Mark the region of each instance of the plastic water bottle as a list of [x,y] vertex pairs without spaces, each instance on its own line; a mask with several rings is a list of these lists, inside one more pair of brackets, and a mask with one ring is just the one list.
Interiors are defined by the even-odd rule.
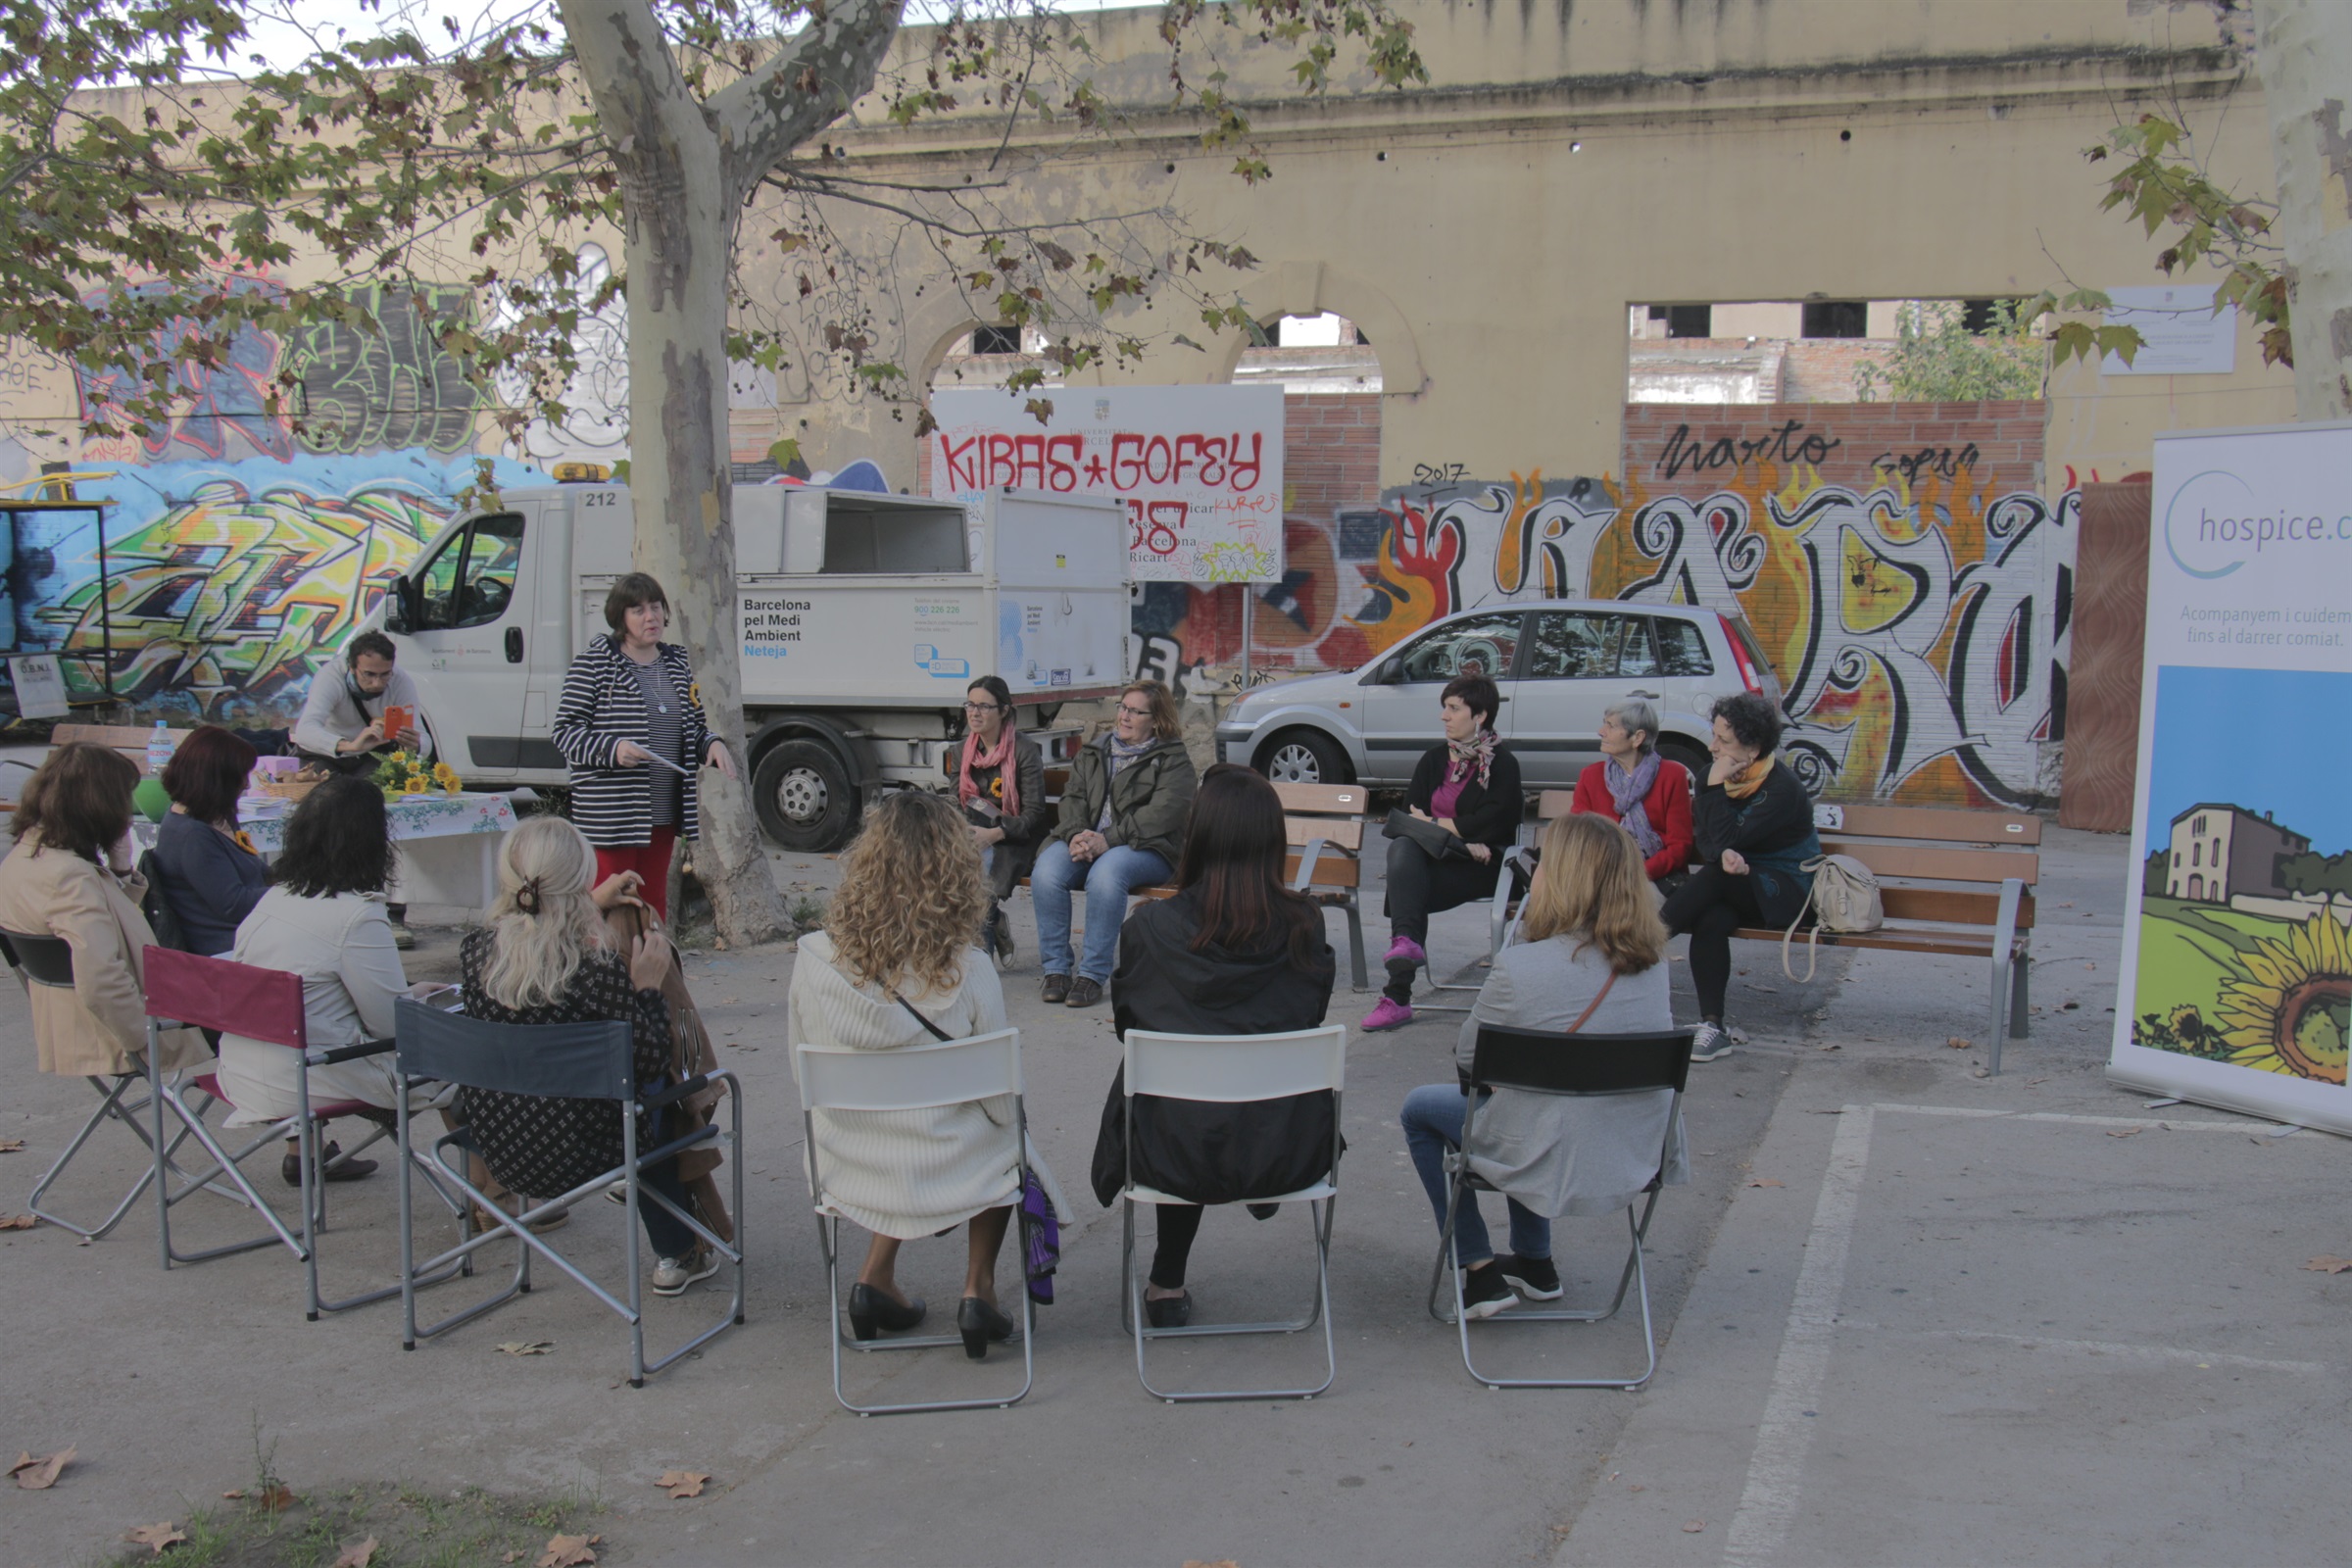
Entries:
[[146,751],[149,774],[158,778],[172,759],[174,747],[165,720],[157,719],[149,735]]

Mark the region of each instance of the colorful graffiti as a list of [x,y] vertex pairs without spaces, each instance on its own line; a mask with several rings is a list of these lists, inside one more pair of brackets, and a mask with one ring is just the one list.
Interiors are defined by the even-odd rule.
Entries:
[[[93,513],[37,514],[18,519],[11,574],[16,649],[61,652],[70,699],[93,702],[111,691],[142,716],[179,715],[249,725],[284,725],[298,708],[310,676],[456,509],[449,498],[474,482],[474,463],[437,461],[413,453],[351,459],[249,459],[233,465],[167,464],[128,467],[81,487],[81,496],[108,500],[103,546]],[[531,482],[536,471],[504,461],[495,466],[501,483]]]
[[1740,611],[1775,663],[1793,721],[1788,755],[1811,790],[1827,798],[1974,806],[2038,804],[2054,793],[2054,747],[2061,731],[2077,494],[2046,501],[2035,487],[2040,442],[2008,432],[2039,418],[2033,405],[1985,405],[1951,411],[1949,439],[1922,442],[1920,411],[1892,407],[1675,409],[1675,424],[1638,452],[1629,410],[1628,478],[1546,478],[1541,471],[1391,489],[1377,507],[1343,510],[1330,521],[1288,518],[1283,581],[1257,589],[1149,585],[1134,617],[1144,668],[1179,681],[1225,675],[1241,659],[1242,595],[1250,592],[1252,673],[1357,667],[1442,615],[1499,600],[1573,597],[1672,601]]
[[[251,324],[238,329],[218,361],[182,360],[176,346],[196,328],[186,320],[158,327],[153,352],[169,371],[176,403],[173,417],[139,436],[93,440],[83,451],[88,460],[150,463],[196,456],[217,460],[249,453],[289,461],[300,451],[322,456],[404,449],[453,454],[470,449],[487,401],[438,340],[446,325],[471,321],[473,292],[462,285],[429,285],[416,291],[372,284],[353,291],[351,302],[373,318],[376,330],[331,320],[305,324],[287,338]],[[85,425],[111,416],[136,379],[121,371],[76,368],[79,416]],[[266,278],[244,278],[233,292],[282,295],[283,285]],[[165,284],[134,284],[132,294],[161,292]],[[282,394],[277,412],[270,412],[271,393]]]

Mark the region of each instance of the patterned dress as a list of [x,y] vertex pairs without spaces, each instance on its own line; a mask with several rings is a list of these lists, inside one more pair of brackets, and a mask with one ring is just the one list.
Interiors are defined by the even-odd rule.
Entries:
[[[491,1171],[508,1188],[542,1199],[553,1198],[615,1169],[624,1159],[623,1131],[615,1102],[518,1095],[466,1088],[460,1091],[456,1105]],[[664,1081],[670,1069],[671,1039],[668,1006],[660,990],[635,990],[620,955],[601,948],[587,954],[558,1004],[516,1011],[488,998],[480,981],[491,960],[494,933],[484,928],[467,934],[462,944],[462,1000],[466,1015],[501,1023],[535,1024],[625,1020],[633,1025],[634,1073],[641,1089]],[[653,1147],[654,1131],[641,1116],[638,1129],[640,1150]]]

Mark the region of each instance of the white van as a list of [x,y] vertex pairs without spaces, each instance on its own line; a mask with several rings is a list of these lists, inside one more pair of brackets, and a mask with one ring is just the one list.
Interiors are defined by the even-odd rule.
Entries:
[[[747,762],[762,828],[787,849],[826,852],[849,841],[866,797],[890,785],[937,786],[948,747],[962,736],[961,703],[969,680],[993,672],[1010,685],[1020,722],[1047,742],[1049,758],[1067,754],[1069,736],[1047,730],[1061,703],[1115,694],[1128,664],[1127,523],[1118,503],[1008,490],[991,491],[974,510],[951,501],[802,486],[754,485],[733,491]],[[625,486],[590,483],[503,491],[496,509],[458,517],[435,537],[365,623],[390,633],[415,678],[437,750],[473,786],[563,788],[568,772],[548,735],[568,664],[602,632],[607,592],[631,566],[633,504]]]

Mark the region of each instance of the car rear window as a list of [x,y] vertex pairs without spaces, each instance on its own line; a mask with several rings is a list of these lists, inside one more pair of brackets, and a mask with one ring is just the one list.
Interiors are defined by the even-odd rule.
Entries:
[[1661,616],[1652,621],[1658,642],[1661,674],[1670,677],[1713,675],[1714,670],[1704,635],[1699,626],[1690,621]]

